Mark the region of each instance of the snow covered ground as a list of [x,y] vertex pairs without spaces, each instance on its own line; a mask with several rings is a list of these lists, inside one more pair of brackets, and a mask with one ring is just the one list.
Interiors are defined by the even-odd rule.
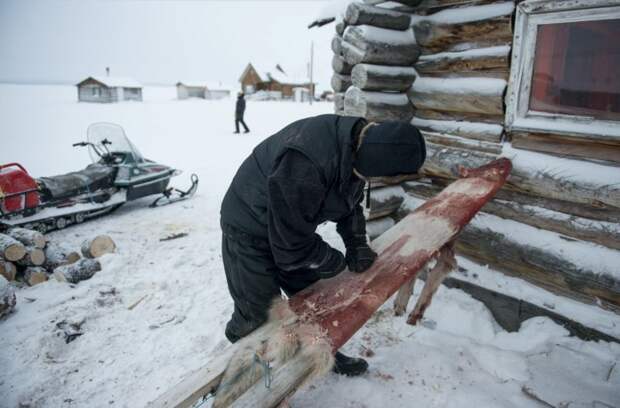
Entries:
[[[118,244],[118,252],[102,258],[103,270],[90,279],[73,286],[53,281],[19,290],[17,311],[0,322],[0,407],[141,407],[200,366],[227,344],[222,331],[232,309],[221,264],[219,217],[220,201],[238,165],[258,142],[294,119],[332,111],[331,104],[306,105],[284,102],[249,102],[246,121],[252,130],[250,134],[232,135],[234,100],[212,101],[175,101],[174,88],[145,88],[145,103],[77,104],[74,87],[0,85],[0,162],[19,161],[36,176],[72,171],[88,163],[87,152],[74,149],[69,145],[84,138],[88,123],[105,120],[120,123],[145,156],[185,170],[174,183],[182,187],[188,184],[188,173],[197,172],[202,182],[194,199],[158,209],[147,208],[149,198],[128,204],[109,216],[51,234],[50,238],[76,249],[84,238],[100,233],[109,233]],[[519,332],[507,333],[498,326],[484,305],[459,290],[440,288],[420,327],[407,326],[404,318],[394,318],[388,302],[344,348],[352,355],[366,355],[371,366],[369,374],[353,379],[330,375],[296,394],[290,403],[294,407],[569,407],[620,407],[620,344],[582,341],[568,336],[565,330],[546,318],[530,319]],[[78,323],[83,335],[66,344],[62,327],[68,323]],[[332,225],[324,225],[320,231],[333,246],[343,248]],[[493,279],[494,273],[467,263],[468,272]],[[601,315],[595,308],[584,306],[579,310],[582,318],[590,311],[593,320]],[[165,242],[159,239],[182,231],[189,235]],[[496,278],[505,284],[520,285],[519,281]]]

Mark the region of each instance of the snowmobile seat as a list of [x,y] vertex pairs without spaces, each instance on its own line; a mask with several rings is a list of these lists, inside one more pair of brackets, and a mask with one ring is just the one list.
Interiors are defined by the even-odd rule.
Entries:
[[86,193],[93,193],[98,190],[104,188],[112,187],[116,172],[115,168],[97,163],[93,163],[82,170],[61,175],[48,177],[42,177],[38,179],[43,194],[46,200],[55,199],[62,199]]

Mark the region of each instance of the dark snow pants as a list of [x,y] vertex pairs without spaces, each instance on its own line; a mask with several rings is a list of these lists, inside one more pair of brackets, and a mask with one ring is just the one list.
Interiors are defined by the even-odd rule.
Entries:
[[267,320],[269,309],[275,298],[280,296],[282,289],[289,297],[319,280],[316,272],[306,269],[291,271],[282,271],[276,265],[267,239],[252,236],[223,223],[222,228],[222,255],[229,291],[234,301],[234,310],[231,318],[226,327],[225,332],[226,337],[233,343],[253,331]]
[[235,118],[235,124],[236,132],[239,133],[239,123],[241,123],[244,128],[245,132],[249,132],[249,129],[244,121],[243,116],[244,115],[237,115]]

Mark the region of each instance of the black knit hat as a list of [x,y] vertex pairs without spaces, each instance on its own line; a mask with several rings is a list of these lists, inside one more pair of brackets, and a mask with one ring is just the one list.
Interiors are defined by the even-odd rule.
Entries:
[[426,157],[426,151],[424,139],[419,130],[408,122],[392,121],[382,123],[368,128],[360,146],[356,153],[354,167],[360,174],[366,177],[377,177],[394,176],[402,174],[415,174],[422,166]]

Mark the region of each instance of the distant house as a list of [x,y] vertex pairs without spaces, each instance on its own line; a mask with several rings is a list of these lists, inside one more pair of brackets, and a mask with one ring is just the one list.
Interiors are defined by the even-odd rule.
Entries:
[[96,76],[89,77],[77,84],[78,92],[78,101],[85,102],[107,103],[131,100],[138,101],[142,101],[142,85],[135,80],[130,78],[112,77],[107,76],[103,77]]
[[283,98],[294,98],[296,93],[301,96],[300,90],[294,90],[297,88],[306,88],[310,94],[314,94],[314,89],[315,85],[306,79],[294,78],[288,75],[280,65],[276,65],[271,71],[259,71],[249,62],[239,79],[243,91],[247,94],[251,94],[261,91],[266,91],[273,95],[279,95]]
[[197,81],[183,81],[176,84],[177,90],[177,95],[178,99],[196,98],[213,99],[220,99],[230,97],[231,89],[219,83],[212,83]]

